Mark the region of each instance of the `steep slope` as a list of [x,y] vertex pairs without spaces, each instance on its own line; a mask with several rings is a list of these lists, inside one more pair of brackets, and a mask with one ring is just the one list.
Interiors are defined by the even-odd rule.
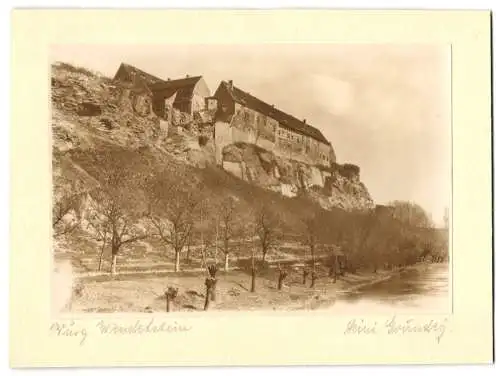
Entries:
[[223,149],[223,168],[241,179],[273,191],[278,192],[287,197],[295,197],[301,194],[307,194],[317,202],[325,209],[330,209],[334,207],[350,210],[355,209],[368,209],[373,207],[373,202],[366,187],[360,180],[358,167],[353,165],[344,165],[334,164],[329,168],[318,165],[310,165],[303,162],[278,156],[271,152],[252,144],[244,143],[235,143],[227,146]]
[[[134,168],[159,170],[168,165],[189,170],[192,177],[203,182],[207,189],[208,194],[244,196],[249,192],[255,196],[269,197],[283,203],[282,211],[294,211],[292,202],[299,200],[301,208],[312,204],[311,199],[325,209],[340,208],[348,210],[373,208],[373,203],[367,190],[359,178],[359,168],[351,165],[335,165],[330,168],[309,165],[295,160],[283,158],[251,144],[237,143],[226,146],[223,151],[222,169],[215,165],[213,130],[209,113],[195,114],[193,119],[187,120],[180,114],[175,114],[171,123],[162,120],[153,113],[148,93],[111,80],[98,74],[63,63],[52,65],[52,115],[54,187],[56,191],[70,187],[83,191],[99,186],[99,179],[106,167],[106,154],[118,155],[126,166],[132,165],[134,160],[140,161]],[[229,178],[228,173],[236,178]],[[259,187],[269,192],[263,192]]]

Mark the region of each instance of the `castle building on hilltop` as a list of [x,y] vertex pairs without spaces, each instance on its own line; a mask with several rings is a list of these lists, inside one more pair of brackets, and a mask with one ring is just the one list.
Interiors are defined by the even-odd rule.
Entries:
[[151,85],[151,89],[153,93],[153,109],[155,113],[162,114],[169,105],[180,111],[191,115],[204,109],[205,107],[205,98],[210,96],[210,91],[202,76],[191,77],[187,76],[185,78],[165,81]]
[[217,106],[215,130],[215,137],[216,145],[219,150],[217,158],[221,158],[222,149],[224,145],[236,142],[244,142],[253,143],[263,148],[289,158],[303,160],[308,163],[328,166],[337,161],[332,145],[319,130],[308,124],[306,120],[300,120],[234,86],[232,81],[222,81],[212,98],[207,98],[207,105]]
[[253,144],[287,158],[298,160],[311,164],[330,166],[337,161],[332,145],[318,129],[308,124],[306,120],[300,120],[234,86],[232,81],[222,81],[213,96],[202,76],[197,76],[165,80],[154,76],[128,64],[122,63],[116,73],[114,79],[126,83],[147,92],[152,102],[152,112],[169,123],[180,123],[172,120],[174,111],[185,115],[188,123],[201,113],[210,114],[214,124],[213,134],[215,142],[217,162],[221,164],[223,149],[227,145],[238,142],[244,142]]
[[153,110],[157,116],[168,120],[170,115],[169,109],[173,108],[183,113],[191,115],[205,108],[205,98],[210,97],[210,91],[205,81],[202,76],[189,76],[179,79],[170,79],[164,80],[154,76],[128,64],[122,63],[116,73],[114,79],[115,80],[132,84],[136,87],[146,88],[152,97],[152,104]]
[[125,63],[121,63],[114,77],[114,80],[131,83],[137,86],[142,86],[148,88],[151,84],[162,82],[163,80],[150,74],[143,71],[131,65]]

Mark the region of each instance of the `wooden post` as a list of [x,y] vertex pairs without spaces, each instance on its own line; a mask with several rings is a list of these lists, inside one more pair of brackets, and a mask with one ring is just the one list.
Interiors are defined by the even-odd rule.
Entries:
[[103,239],[103,244],[101,250],[99,260],[98,271],[101,271],[103,255],[104,253],[106,242],[106,238]]
[[307,267],[304,267],[303,274],[303,283],[305,286],[307,279],[308,274],[309,276],[309,271],[305,268]]
[[216,299],[216,287],[217,283],[216,274],[218,270],[217,266],[215,265],[210,265],[208,268],[209,273],[211,281],[210,293],[210,297],[211,301],[215,301]]
[[217,217],[216,219],[216,231],[215,248],[215,252],[214,257],[215,261],[215,265],[217,265],[218,261],[218,240],[219,222]]
[[170,312],[171,308],[171,301],[173,301],[176,297],[178,293],[178,289],[176,288],[170,287],[169,286],[165,292],[166,304],[166,312]]
[[255,292],[255,284],[256,276],[255,257],[255,252],[253,246],[252,247],[252,256],[251,261],[252,259],[251,274],[251,292]]
[[278,282],[278,290],[282,290],[283,283],[285,279],[286,278],[288,273],[286,271],[282,270],[279,271]]
[[213,287],[214,287],[216,282],[215,279],[208,277],[210,278],[206,278],[205,283],[206,287],[206,291],[205,300],[204,310],[207,311],[209,307],[212,296],[213,297],[212,293]]
[[315,287],[315,282],[316,278],[315,271],[312,271],[311,276],[311,283],[310,287],[313,288]]
[[191,233],[188,238],[187,248],[186,255],[186,264],[190,264],[190,261],[191,245],[192,240]]

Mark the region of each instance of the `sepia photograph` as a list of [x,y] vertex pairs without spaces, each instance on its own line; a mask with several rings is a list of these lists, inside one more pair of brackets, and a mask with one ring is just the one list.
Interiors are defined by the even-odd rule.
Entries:
[[52,316],[67,313],[154,313],[220,311],[325,311],[332,314],[395,313],[450,313],[452,309],[452,261],[451,232],[452,191],[451,48],[445,44],[407,44],[264,43],[258,44],[190,44],[136,45],[63,44],[50,46],[50,114],[52,141]]

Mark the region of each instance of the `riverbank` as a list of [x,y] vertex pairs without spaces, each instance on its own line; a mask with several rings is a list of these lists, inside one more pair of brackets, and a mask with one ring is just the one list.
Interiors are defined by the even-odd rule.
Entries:
[[[247,311],[274,310],[285,311],[321,309],[333,305],[338,297],[368,286],[381,283],[406,270],[426,268],[425,263],[410,267],[391,271],[380,271],[376,273],[369,271],[346,275],[338,278],[336,282],[322,270],[318,271],[319,277],[312,288],[310,278],[303,285],[303,277],[300,268],[291,269],[282,290],[277,289],[277,272],[275,267],[260,271],[256,281],[256,292],[250,292],[251,276],[241,269],[218,273],[217,299],[210,302],[209,310],[233,311],[242,310]],[[171,303],[171,311],[203,311],[205,300],[204,272],[167,273],[163,275],[123,275],[113,278],[106,276],[75,281],[83,287],[78,294],[74,294],[66,309],[75,312],[165,312],[166,302],[163,294],[167,287],[174,287],[179,289],[178,297]]]

